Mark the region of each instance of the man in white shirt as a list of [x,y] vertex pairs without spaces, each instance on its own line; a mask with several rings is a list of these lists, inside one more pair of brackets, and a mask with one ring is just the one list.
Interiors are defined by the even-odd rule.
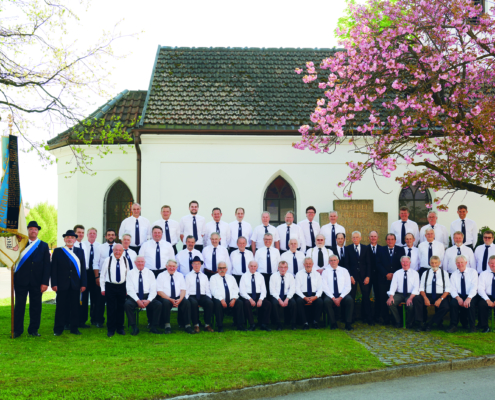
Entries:
[[257,249],[264,247],[264,235],[267,233],[271,233],[273,237],[272,247],[275,247],[276,249],[280,249],[279,237],[277,229],[273,226],[269,224],[270,218],[270,214],[268,211],[264,211],[261,216],[262,224],[257,226],[253,231],[251,239],[251,246],[253,254],[255,254]]
[[130,248],[130,244],[132,239],[131,235],[127,233],[123,235],[122,239],[122,243],[124,251],[124,257],[126,257],[127,261],[128,261],[130,270],[134,269],[134,262],[137,256],[136,252]]
[[456,256],[456,263],[458,270],[454,272],[450,278],[450,292],[452,297],[450,307],[450,323],[449,334],[458,331],[459,313],[461,314],[461,325],[466,329],[469,325],[471,334],[476,332],[475,322],[476,320],[475,310],[476,310],[478,287],[478,274],[473,268],[467,268],[467,258],[462,255]]
[[299,245],[297,239],[294,238],[289,240],[289,251],[282,254],[280,260],[287,262],[288,268],[288,272],[293,275],[298,274],[299,270],[303,269],[303,265],[305,256],[303,251],[298,251]]
[[447,250],[449,243],[449,234],[446,227],[437,223],[438,217],[437,213],[434,211],[429,211],[427,217],[429,224],[422,227],[420,231],[420,243],[426,241],[425,232],[428,228],[434,229],[435,233],[435,240],[442,243]]
[[89,315],[91,325],[96,326],[97,322],[95,318],[96,307],[99,297],[101,296],[99,288],[96,284],[96,280],[93,268],[94,260],[96,254],[100,243],[96,241],[97,235],[97,230],[93,227],[87,230],[87,241],[83,242],[83,246],[85,247],[85,252],[87,271],[87,287],[86,291],[82,293],[81,300],[82,304],[80,314],[79,312],[80,320],[80,327],[87,327],[86,323],[88,320],[88,304],[90,298]]
[[139,254],[140,255],[144,256],[146,262],[145,266],[151,270],[155,275],[155,277],[166,270],[166,264],[168,260],[175,259],[174,253],[171,244],[163,240],[163,232],[162,228],[158,226],[154,226],[152,229],[152,240],[145,242],[141,247]]
[[294,214],[292,211],[288,211],[285,216],[285,224],[282,224],[277,227],[278,234],[280,239],[280,255],[289,250],[289,242],[291,238],[297,239],[299,244],[300,248],[304,251],[306,247],[305,241],[304,234],[301,228],[296,224],[294,224]]
[[232,268],[231,272],[235,279],[238,285],[239,285],[243,274],[247,272],[247,266],[250,261],[254,260],[254,254],[249,250],[247,248],[248,239],[242,236],[238,237],[236,245],[237,249],[230,254],[230,257]]
[[204,262],[203,257],[201,252],[195,249],[195,241],[194,236],[191,235],[186,237],[186,248],[182,250],[177,254],[176,259],[178,263],[178,271],[185,276],[192,271],[192,261],[195,257],[199,257]]
[[440,268],[445,254],[445,249],[443,244],[435,240],[435,229],[428,228],[425,232],[426,241],[419,244],[418,249],[419,253],[420,265],[420,270],[419,272],[420,276],[428,269],[430,269],[430,260],[432,256],[437,256],[440,260]]
[[210,285],[207,277],[201,270],[201,266],[203,262],[199,257],[195,257],[192,262],[193,271],[186,275],[185,279],[186,287],[186,297],[189,301],[191,305],[191,317],[194,333],[200,333],[199,322],[199,305],[203,308],[204,312],[205,330],[209,332],[214,332],[211,322],[213,311],[213,304],[211,297]]
[[171,207],[167,205],[163,205],[161,209],[161,218],[157,220],[150,226],[149,237],[152,237],[151,226],[160,226],[164,232],[163,239],[170,243],[172,245],[175,255],[177,255],[177,244],[180,238],[180,227],[179,222],[174,220],[170,219],[171,213]]
[[338,217],[338,213],[335,211],[330,211],[329,216],[330,223],[325,225],[321,227],[320,234],[324,235],[325,239],[325,244],[326,248],[333,251],[337,244],[336,239],[336,235],[339,233],[345,233],[345,228],[337,223]]
[[272,273],[275,272],[277,267],[280,260],[280,254],[278,249],[272,246],[273,242],[273,237],[271,233],[266,233],[264,236],[264,247],[258,249],[256,253],[254,258],[258,265],[258,273],[262,273],[261,274],[265,280],[266,286],[266,292],[269,293],[269,281]]
[[[199,204],[197,201],[194,200],[189,203],[189,207],[190,215],[185,216],[181,218],[180,225],[180,239],[184,244],[184,238],[190,235],[194,237],[196,241],[195,248],[196,250],[201,251],[203,250],[203,237],[205,233],[205,218],[199,215],[198,216]],[[183,249],[185,249],[187,245],[183,244]]]
[[306,252],[311,248],[314,248],[316,245],[316,237],[320,232],[320,226],[318,222],[314,221],[316,214],[316,209],[312,206],[306,207],[306,217],[308,218],[296,224],[301,227],[303,231],[304,236],[306,245],[306,249],[301,248],[301,251]]
[[124,307],[129,323],[132,328],[132,335],[135,336],[139,333],[139,328],[136,324],[136,307],[141,310],[146,309],[150,323],[150,328],[149,332],[155,334],[160,334],[157,328],[160,320],[162,307],[161,302],[157,299],[156,282],[155,276],[149,269],[145,268],[145,260],[143,256],[137,256],[135,260],[135,268],[128,273],[126,283],[127,298],[125,302]]
[[230,234],[230,242],[228,243],[229,249],[229,255],[238,248],[237,242],[238,238],[242,236],[246,239],[247,243],[247,247],[250,248],[251,244],[252,228],[251,224],[245,221],[244,220],[245,213],[244,208],[238,207],[235,211],[236,221],[229,224]]
[[410,269],[418,272],[420,269],[420,257],[418,248],[414,246],[415,238],[413,234],[409,232],[409,233],[406,234],[406,246],[404,247],[405,253],[405,255],[409,257],[411,261]]
[[407,207],[403,206],[404,207],[400,207],[399,214],[400,219],[392,223],[390,232],[395,234],[397,239],[397,246],[406,247],[405,237],[408,232],[410,232],[414,235],[415,239],[414,245],[417,246],[419,242],[420,235],[419,230],[417,223],[409,219],[409,211]]
[[190,324],[191,320],[191,302],[186,298],[187,292],[186,283],[184,277],[181,273],[177,273],[177,262],[169,259],[166,266],[167,272],[160,274],[156,280],[157,298],[160,302],[162,307],[161,315],[159,323],[165,334],[169,334],[173,331],[171,330],[170,317],[172,308],[178,308],[178,318],[179,326],[184,325],[186,333],[191,334],[195,334]]
[[127,218],[122,221],[119,231],[119,238],[122,239],[124,234],[128,233],[132,235],[131,249],[138,253],[140,249],[141,245],[145,243],[149,237],[149,232],[151,227],[150,223],[148,219],[141,216],[141,207],[138,203],[134,203],[131,208],[132,216]]
[[291,327],[292,330],[296,330],[296,324],[297,312],[296,303],[294,299],[295,289],[295,280],[293,275],[288,272],[288,264],[285,260],[278,263],[278,272],[274,273],[270,278],[270,299],[272,306],[273,320],[277,326],[276,330],[281,331],[282,329],[281,314],[284,314],[284,321],[290,321]]
[[450,230],[453,242],[453,235],[456,231],[460,231],[464,234],[463,242],[464,244],[474,250],[476,246],[478,237],[478,231],[476,223],[473,220],[466,218],[468,211],[467,206],[463,205],[459,205],[457,211],[459,218],[451,223]]
[[322,280],[321,276],[318,272],[313,270],[313,260],[307,256],[304,260],[304,270],[299,271],[295,278],[295,291],[296,295],[295,298],[299,314],[303,322],[303,330],[309,329],[308,317],[311,311],[313,311],[313,321],[312,326],[315,330],[319,328],[318,322],[321,316],[323,306],[322,293]]
[[124,325],[125,317],[125,310],[124,306],[126,299],[126,279],[129,272],[129,266],[127,260],[123,255],[123,246],[120,244],[115,244],[113,250],[113,254],[105,260],[101,269],[100,279],[101,289],[101,294],[106,298],[107,304],[107,336],[112,337],[116,332],[121,335],[125,335]]
[[488,326],[488,318],[495,308],[495,256],[491,256],[489,259],[489,269],[488,269],[480,274],[478,280],[478,292],[481,299],[479,301],[479,318],[478,322],[481,332],[486,333],[490,332],[490,328]]
[[212,233],[218,233],[221,238],[220,245],[227,249],[230,241],[230,229],[229,224],[221,220],[222,214],[221,209],[217,207],[212,209],[212,214],[213,221],[208,222],[205,226],[205,245],[207,246],[211,245],[210,238]]
[[210,287],[214,306],[214,310],[217,326],[217,332],[224,332],[223,323],[224,312],[227,313],[230,309],[234,315],[234,321],[236,322],[238,331],[246,331],[246,329],[243,325],[244,320],[243,305],[243,301],[239,295],[239,289],[236,281],[234,277],[227,273],[227,264],[223,261],[218,262],[218,274],[213,275],[210,280]]
[[[427,269],[425,273],[421,276],[420,287],[420,295],[414,297],[413,302],[415,316],[415,320],[418,325],[417,331],[424,330],[428,332],[431,331],[432,326],[435,322],[440,328],[443,324],[443,319],[449,310],[449,304],[447,298],[450,292],[450,281],[447,273],[440,269],[440,258],[437,256],[432,256],[430,263],[431,268]],[[421,327],[424,317],[424,307],[435,306],[435,314],[429,322],[426,321],[422,329]]]
[[315,270],[321,274],[323,273],[324,269],[329,268],[329,257],[334,254],[332,250],[328,249],[325,245],[325,236],[322,234],[318,234],[316,237],[316,247],[309,249],[306,253],[306,257],[312,258],[314,265]]
[[331,255],[329,258],[330,267],[324,270],[322,275],[323,299],[324,305],[328,315],[330,323],[330,329],[334,330],[338,328],[337,321],[335,314],[334,307],[341,311],[343,307],[345,311],[345,329],[349,331],[353,330],[352,325],[352,321],[354,305],[354,300],[350,293],[351,291],[351,280],[349,272],[344,268],[339,265],[339,258],[335,255]]
[[394,273],[391,284],[390,289],[387,293],[390,296],[386,302],[395,321],[395,328],[399,328],[401,327],[398,309],[399,304],[405,303],[407,319],[407,328],[413,327],[414,317],[413,298],[419,294],[419,273],[411,268],[411,260],[409,256],[402,256],[400,260],[402,268]]
[[446,250],[443,263],[443,269],[450,274],[449,276],[457,270],[457,268],[455,260],[458,255],[463,255],[467,258],[468,262],[467,267],[476,270],[476,263],[473,250],[465,245],[463,243],[463,236],[462,232],[458,231],[453,234],[454,245]]
[[202,253],[204,262],[204,266],[203,271],[209,279],[218,272],[217,269],[218,264],[221,260],[227,264],[229,274],[231,274],[231,266],[229,254],[227,249],[219,244],[221,240],[220,234],[213,232],[210,236],[209,242],[212,243],[204,248]]
[[488,230],[483,233],[483,238],[484,244],[477,247],[474,253],[474,255],[476,262],[476,268],[479,275],[484,271],[488,269],[488,261],[490,256],[495,255],[495,244],[493,244],[494,238],[494,232],[489,230]]

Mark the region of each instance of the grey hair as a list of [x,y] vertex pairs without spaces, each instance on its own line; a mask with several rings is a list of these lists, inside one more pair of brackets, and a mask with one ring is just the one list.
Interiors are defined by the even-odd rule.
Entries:
[[360,238],[361,236],[362,238],[361,232],[357,231],[353,231],[355,232],[352,232],[351,236],[355,235],[353,234],[358,234]]
[[462,255],[457,255],[455,259],[455,261],[456,263],[459,258],[460,258],[467,262],[468,261],[466,256],[465,258],[465,256],[461,254]]
[[338,212],[334,210],[333,210],[329,212],[329,216],[332,214],[336,214],[334,215],[338,216]]
[[404,256],[406,255],[402,256],[400,259],[400,261],[401,263],[403,259],[409,259],[407,260],[411,261],[411,258],[408,256]]

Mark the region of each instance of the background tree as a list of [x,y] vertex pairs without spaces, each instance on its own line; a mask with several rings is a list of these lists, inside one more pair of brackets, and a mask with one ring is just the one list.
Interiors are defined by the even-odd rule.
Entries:
[[[347,162],[351,170],[343,182],[339,183],[347,197],[352,197],[352,185],[368,173],[389,178],[395,171],[397,181],[404,187],[416,184],[423,190],[444,191],[442,196],[433,199],[438,203],[459,190],[467,190],[495,200],[495,67],[495,21],[492,9],[485,13],[480,1],[452,0],[368,0],[366,4],[350,4],[349,13],[340,23],[349,27],[337,30],[344,50],[324,60],[318,68],[308,62],[303,81],[325,90],[324,94],[310,118],[311,125],[301,126],[302,140],[293,147],[332,154],[340,144],[350,142],[359,160]],[[406,166],[405,172],[397,174],[398,165]],[[319,78],[324,71],[329,69],[329,75]],[[446,205],[441,205],[438,209],[446,209]]]
[[57,242],[57,233],[58,215],[57,210],[54,205],[48,204],[48,202],[43,202],[45,203],[40,203],[31,208],[26,218],[27,222],[35,220],[42,229],[39,232],[38,238],[48,244],[50,248],[55,247]]

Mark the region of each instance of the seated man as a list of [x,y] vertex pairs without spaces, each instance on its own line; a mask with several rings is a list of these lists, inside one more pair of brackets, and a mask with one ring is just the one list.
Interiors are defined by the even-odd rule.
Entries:
[[248,265],[249,272],[247,272],[242,276],[239,287],[240,287],[240,294],[244,302],[244,313],[248,320],[250,326],[248,330],[253,331],[257,328],[254,322],[252,307],[258,307],[258,323],[260,323],[260,328],[268,332],[272,330],[268,326],[269,323],[271,310],[271,304],[266,297],[267,295],[265,282],[262,274],[257,272],[258,264],[254,259]]
[[[277,325],[277,331],[282,331],[282,326],[280,314],[285,312],[285,316],[288,316],[290,320],[292,330],[296,330],[296,321],[297,313],[296,304],[294,299],[295,289],[295,280],[293,275],[288,272],[288,264],[285,260],[278,263],[278,271],[271,276],[269,285],[270,287],[270,300],[272,304],[272,311],[275,322]],[[291,239],[289,245],[290,244],[296,239]],[[290,251],[283,254],[292,254]]]
[[[398,309],[399,303],[405,303],[407,318],[407,327],[410,328],[413,326],[414,318],[413,300],[416,295],[419,295],[419,273],[411,268],[411,258],[408,256],[402,256],[400,260],[402,268],[394,273],[388,294],[389,298],[386,302],[395,321],[394,328],[401,328]],[[406,243],[407,241],[407,234],[406,236]]]
[[424,308],[426,306],[435,305],[435,314],[429,322],[424,322],[423,330],[430,332],[434,322],[439,326],[443,326],[443,319],[449,310],[449,305],[448,301],[443,301],[449,296],[450,290],[450,281],[447,273],[440,269],[441,259],[437,256],[432,256],[430,260],[431,269],[427,269],[422,275],[420,283],[420,296],[415,296],[413,303],[415,316],[415,320],[418,324],[417,332],[421,330],[421,326],[423,322]]
[[239,296],[239,289],[235,278],[231,275],[227,274],[227,264],[223,261],[218,262],[218,274],[213,275],[210,279],[210,287],[213,300],[214,310],[217,326],[217,332],[224,332],[223,327],[223,322],[224,312],[227,312],[231,308],[235,314],[234,322],[237,322],[237,330],[242,331],[246,331],[246,328],[242,324],[244,320],[243,303]]
[[176,260],[169,260],[166,265],[167,272],[163,273],[158,276],[156,284],[158,296],[157,297],[161,304],[162,310],[159,324],[162,329],[165,329],[165,334],[171,334],[170,316],[172,307],[178,308],[178,319],[184,323],[186,332],[190,334],[194,334],[193,330],[190,324],[191,318],[191,305],[189,300],[185,298],[186,294],[186,283],[182,274],[177,272],[178,266]]
[[450,292],[452,297],[450,304],[450,316],[451,320],[448,332],[453,333],[458,330],[457,326],[459,321],[459,313],[461,313],[461,321],[463,328],[467,328],[468,323],[472,333],[476,332],[475,322],[476,320],[475,311],[478,298],[478,275],[475,269],[471,268],[467,268],[468,261],[467,257],[463,255],[458,255],[455,260],[458,269],[451,275],[450,282]]
[[479,302],[479,319],[478,321],[481,332],[486,333],[490,332],[490,328],[488,326],[488,317],[495,308],[495,256],[490,256],[488,263],[489,269],[480,273],[478,281],[478,293],[481,298]]
[[[186,298],[189,300],[191,308],[191,316],[194,333],[200,333],[199,322],[199,305],[204,309],[205,330],[209,332],[215,332],[211,326],[211,321],[213,310],[213,303],[211,299],[210,285],[207,276],[200,270],[203,262],[197,255],[192,261],[193,271],[186,275],[185,279],[186,287]],[[186,320],[183,322],[186,324],[190,321]]]
[[321,316],[323,301],[321,298],[322,292],[322,279],[319,273],[313,270],[313,260],[309,257],[304,258],[304,270],[299,271],[295,278],[295,286],[296,300],[298,311],[303,321],[303,330],[309,329],[308,318],[308,314],[313,310],[313,329],[319,329],[318,322]]
[[345,313],[345,329],[349,331],[353,330],[352,325],[352,320],[354,305],[354,299],[350,293],[351,291],[351,279],[348,270],[343,267],[339,266],[339,257],[336,255],[330,255],[329,260],[330,268],[325,269],[322,274],[323,300],[330,322],[330,329],[337,329],[338,327],[335,315],[334,308],[342,309],[341,305],[344,305]]
[[162,306],[161,302],[157,299],[156,282],[153,272],[145,267],[145,260],[143,256],[137,256],[134,261],[134,268],[128,273],[126,283],[127,298],[124,305],[125,310],[129,323],[132,328],[132,336],[139,334],[139,329],[136,322],[135,308],[146,309],[150,323],[150,333],[157,334],[161,334],[157,329],[161,313]]

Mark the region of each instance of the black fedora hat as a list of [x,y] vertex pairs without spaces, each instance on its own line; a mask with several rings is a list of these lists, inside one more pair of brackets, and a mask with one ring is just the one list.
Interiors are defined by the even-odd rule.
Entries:
[[201,262],[199,263],[203,264],[203,262],[199,256],[195,256],[193,260],[192,259],[191,264],[195,262]]
[[76,238],[77,240],[78,235],[73,231],[75,230],[67,230],[65,234],[61,235],[65,238],[67,236],[72,236]]
[[27,228],[30,229],[28,228],[34,227],[38,229],[39,230],[43,229],[38,225],[36,221],[30,221]]

